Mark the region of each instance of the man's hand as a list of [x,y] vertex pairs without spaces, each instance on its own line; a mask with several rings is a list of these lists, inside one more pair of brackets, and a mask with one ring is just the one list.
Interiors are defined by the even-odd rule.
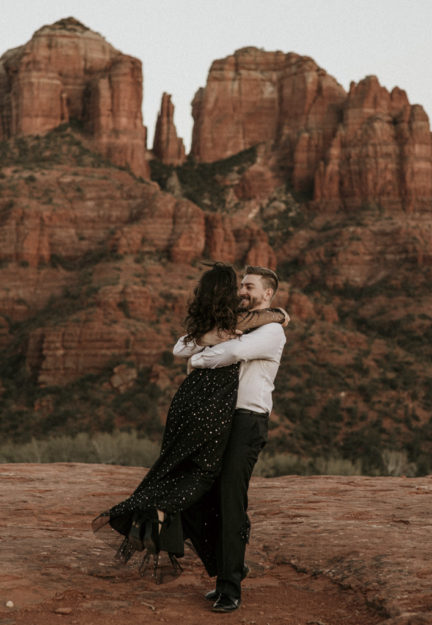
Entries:
[[232,339],[236,338],[241,335],[243,331],[237,330],[233,333],[215,328],[214,328],[205,334],[196,341],[199,346],[213,346]]

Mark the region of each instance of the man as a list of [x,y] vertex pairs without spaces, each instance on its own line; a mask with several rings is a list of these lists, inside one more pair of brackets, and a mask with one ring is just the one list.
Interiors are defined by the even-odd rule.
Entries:
[[[174,355],[189,357],[194,368],[211,368],[227,366],[240,361],[239,388],[230,436],[224,456],[222,470],[217,482],[219,524],[216,538],[215,553],[217,579],[216,588],[205,596],[214,602],[212,609],[217,612],[231,612],[239,607],[241,600],[241,582],[247,574],[248,570],[244,563],[245,551],[249,533],[249,520],[247,516],[247,494],[250,478],[259,453],[267,441],[268,420],[272,407],[272,392],[284,345],[286,340],[282,325],[278,323],[270,323],[234,339],[215,330],[206,334],[196,343],[184,344],[181,338],[174,348]],[[269,308],[278,286],[278,279],[275,273],[267,268],[247,266],[239,291],[242,309],[256,310]],[[290,320],[288,316],[283,326]]]

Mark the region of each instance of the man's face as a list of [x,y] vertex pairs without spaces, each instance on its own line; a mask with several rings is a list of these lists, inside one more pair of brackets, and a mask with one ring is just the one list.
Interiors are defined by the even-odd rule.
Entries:
[[269,306],[272,290],[264,287],[261,276],[252,274],[246,274],[242,280],[239,291],[239,295],[241,299],[240,307],[247,310],[259,308],[265,308]]

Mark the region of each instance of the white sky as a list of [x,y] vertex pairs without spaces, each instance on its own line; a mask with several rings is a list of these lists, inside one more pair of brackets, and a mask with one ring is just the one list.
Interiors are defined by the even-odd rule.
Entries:
[[102,35],[119,50],[142,59],[144,75],[144,123],[148,127],[150,148],[162,92],[172,93],[175,108],[175,121],[179,135],[190,145],[192,122],[190,103],[197,89],[205,84],[211,61],[233,53],[236,49],[251,45],[270,50],[290,51],[310,56],[348,90],[350,80],[358,81],[368,74],[376,74],[381,83],[390,90],[396,85],[406,90],[411,103],[421,103],[430,117],[432,113],[432,77],[429,65],[432,59],[432,0],[1,0],[0,55],[7,50],[27,42],[37,28],[71,15]]

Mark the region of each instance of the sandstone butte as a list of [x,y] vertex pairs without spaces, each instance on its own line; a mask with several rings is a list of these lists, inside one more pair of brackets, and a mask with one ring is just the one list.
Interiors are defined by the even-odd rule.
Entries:
[[[252,572],[243,585],[243,603],[233,621],[261,625],[429,625],[432,621],[432,560],[431,533],[432,478],[299,477],[287,476],[273,479],[253,478],[250,491],[250,512],[253,530],[246,558]],[[89,524],[100,512],[130,494],[142,477],[144,469],[93,464],[58,464],[46,465],[6,464],[0,466],[1,519],[0,620],[6,625],[53,625],[59,623],[126,625],[132,623],[177,622],[180,617],[186,625],[200,625],[203,621],[220,624],[221,616],[211,613],[203,594],[213,586],[193,553],[186,548],[183,574],[173,582],[158,586],[139,576],[136,567],[121,567],[114,560],[111,548],[93,536]]]
[[380,85],[375,76],[368,76],[357,84],[352,82],[349,93],[310,58],[291,53],[269,52],[249,46],[211,64],[206,86],[198,90],[193,101],[194,128],[191,153],[198,161],[209,162],[225,158],[260,143],[273,146],[267,165],[276,176],[277,184],[291,179],[293,190],[312,196],[318,208],[358,207],[372,203],[391,208],[416,209],[429,209],[432,196],[432,149],[428,117],[420,105],[410,105],[405,91],[396,87],[390,92]]
[[[194,122],[191,155],[199,161],[210,162],[223,159],[260,143],[268,147],[264,165],[247,172],[236,188],[240,199],[249,193],[267,192],[289,180],[294,190],[312,196],[318,208],[356,207],[373,204],[410,211],[428,208],[432,197],[432,149],[428,118],[421,106],[410,104],[404,91],[396,87],[389,93],[373,75],[351,85],[349,93],[331,76],[310,58],[293,53],[274,52],[248,47],[212,64],[206,86],[198,90],[192,104]],[[0,60],[0,139],[25,134],[40,134],[71,120],[79,121],[88,133],[93,147],[119,165],[128,165],[135,174],[148,178],[150,153],[146,146],[146,131],[142,119],[142,73],[140,61],[116,50],[100,35],[92,31],[72,17],[39,29],[27,44],[6,52]],[[183,142],[177,135],[173,119],[174,108],[169,94],[163,94],[152,154],[166,164],[179,165],[185,158]]]
[[89,134],[92,148],[100,152],[119,166],[128,166],[138,176],[149,177],[148,155],[146,147],[146,129],[143,125],[141,108],[142,104],[142,73],[141,62],[137,59],[119,52],[100,35],[92,31],[73,18],[68,18],[39,29],[27,44],[8,51],[0,58],[0,141],[18,135],[33,135],[42,134],[64,123],[74,121],[82,124],[85,131]]

